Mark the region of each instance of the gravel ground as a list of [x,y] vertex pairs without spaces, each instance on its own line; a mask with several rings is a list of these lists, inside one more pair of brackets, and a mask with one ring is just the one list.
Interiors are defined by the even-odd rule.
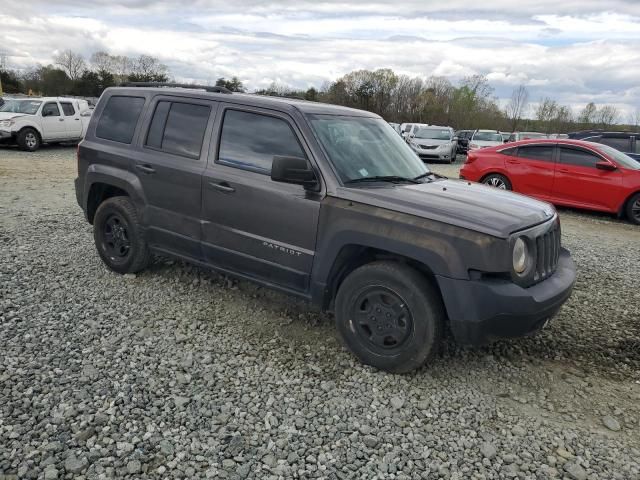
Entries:
[[[95,253],[90,226],[84,222],[74,197],[75,149],[53,146],[32,154],[0,148],[0,405],[0,479],[29,478],[277,478],[574,479],[640,479],[640,351],[639,228],[603,215],[561,210],[565,245],[572,251],[580,272],[573,297],[546,330],[536,337],[494,344],[482,349],[459,348],[449,341],[431,365],[407,376],[385,374],[359,364],[337,341],[332,319],[289,297],[178,262],[158,258],[150,269],[136,276],[119,276],[106,270]],[[436,171],[456,177],[459,166],[433,166]]]

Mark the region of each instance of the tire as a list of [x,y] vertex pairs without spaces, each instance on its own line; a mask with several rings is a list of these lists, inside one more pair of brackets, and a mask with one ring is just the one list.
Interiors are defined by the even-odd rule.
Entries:
[[118,273],[135,273],[145,268],[149,264],[150,254],[143,236],[142,230],[136,210],[129,197],[122,196],[110,197],[100,204],[96,212],[93,225],[94,229],[94,241],[99,255],[108,268]]
[[23,150],[32,152],[38,150],[41,144],[41,140],[39,134],[35,129],[27,127],[20,130],[17,136],[17,142],[19,147]]
[[425,364],[440,342],[445,316],[442,300],[436,289],[417,271],[403,264],[387,261],[369,263],[356,269],[345,278],[338,290],[335,303],[335,318],[337,329],[345,345],[361,362],[391,373],[405,373],[420,367]]
[[512,185],[508,178],[500,174],[494,173],[490,174],[483,178],[482,183],[493,187],[505,190],[512,190]]
[[640,192],[631,197],[628,201],[626,205],[626,214],[629,221],[637,225],[640,225]]

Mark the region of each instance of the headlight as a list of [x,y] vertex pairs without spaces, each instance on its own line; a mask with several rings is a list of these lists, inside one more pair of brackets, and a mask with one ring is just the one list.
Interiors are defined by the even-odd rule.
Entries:
[[512,256],[513,264],[513,268],[516,274],[521,275],[526,271],[529,264],[529,250],[527,245],[525,241],[520,237],[514,242]]
[[473,144],[473,143],[469,145],[469,148],[472,149],[478,149],[479,147],[479,145],[475,144]]
[[0,127],[11,127],[14,123],[14,121],[12,120],[1,120],[0,123]]

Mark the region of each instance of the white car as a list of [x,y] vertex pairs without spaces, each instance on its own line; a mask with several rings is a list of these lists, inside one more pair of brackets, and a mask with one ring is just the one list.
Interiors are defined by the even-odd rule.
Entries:
[[0,107],[0,143],[18,144],[20,148],[30,151],[36,151],[43,143],[76,142],[82,140],[90,120],[91,112],[87,101],[79,99],[58,97],[27,97],[25,98],[4,98],[5,103]]
[[495,130],[476,130],[473,134],[469,141],[469,150],[472,150],[501,145],[504,143],[502,135],[499,131]]
[[415,133],[419,128],[428,126],[428,124],[416,123],[402,123],[400,126],[400,132],[403,139],[408,142],[410,135]]
[[409,145],[422,160],[438,160],[452,163],[456,160],[457,141],[455,140],[453,128],[449,127],[430,126],[418,128],[415,133],[409,134]]

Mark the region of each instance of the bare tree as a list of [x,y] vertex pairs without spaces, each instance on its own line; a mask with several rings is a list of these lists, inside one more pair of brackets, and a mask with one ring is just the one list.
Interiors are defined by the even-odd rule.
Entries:
[[598,111],[598,123],[603,127],[608,127],[617,123],[619,115],[618,109],[614,106],[610,105],[602,106]]
[[640,127],[640,107],[636,107],[635,111],[630,114],[629,118],[629,122],[632,126],[636,127]]
[[521,85],[513,90],[510,100],[506,108],[505,112],[509,122],[511,132],[516,131],[518,125],[526,109],[528,101],[528,91],[524,85]]
[[104,51],[99,51],[91,54],[90,62],[93,67],[95,71],[103,71],[111,73],[115,73],[114,70],[114,60],[118,57],[115,57]]
[[596,105],[592,102],[589,102],[580,113],[578,121],[584,125],[582,126],[588,127],[593,125],[596,121],[597,109]]
[[77,80],[81,75],[85,68],[85,62],[83,56],[71,50],[66,50],[53,57],[55,64],[60,66],[67,74],[71,80]]
[[552,127],[552,120],[556,118],[558,114],[559,107],[556,101],[550,98],[546,97],[541,100],[536,110],[535,115],[539,123],[539,128],[544,129],[546,133],[551,133]]
[[143,54],[136,59],[133,68],[133,75],[137,81],[166,81],[168,70],[167,66],[163,64],[155,57]]

